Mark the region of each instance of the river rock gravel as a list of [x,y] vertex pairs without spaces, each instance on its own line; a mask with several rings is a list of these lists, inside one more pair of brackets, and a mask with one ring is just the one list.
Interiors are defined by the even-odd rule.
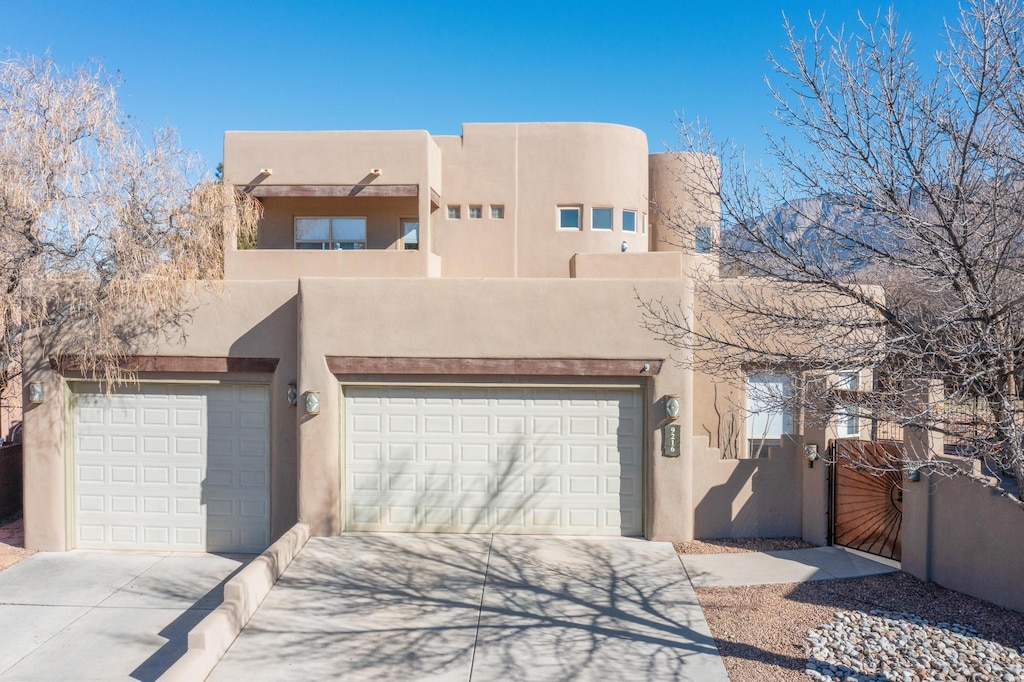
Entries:
[[[808,663],[823,662],[831,655],[823,652],[823,660],[810,655],[808,632],[832,633],[843,621],[836,621],[836,613],[857,613],[863,618],[886,618],[928,634],[928,641],[921,640],[922,656],[942,645],[956,649],[956,634],[972,640],[976,650],[967,654],[978,659],[977,644],[982,643],[983,653],[993,654],[1003,648],[1019,654],[1024,643],[1024,614],[1013,612],[915,578],[903,572],[845,580],[827,580],[804,583],[696,589],[697,595],[732,682],[809,682]],[[886,677],[836,668],[835,673],[846,673],[846,677],[831,674],[823,679],[887,679],[896,682],[945,679],[984,680],[995,682],[1024,679],[1011,668],[1000,674],[979,669],[940,677],[944,669],[929,666],[924,677],[915,678],[917,668],[894,670]],[[914,622],[906,613],[915,614],[922,623]],[[859,632],[860,622],[846,627]],[[834,649],[830,643],[821,648]],[[931,640],[933,632],[940,639]],[[813,671],[821,675],[816,664]],[[900,636],[894,633],[896,645]],[[958,660],[964,656],[957,650]]]
[[807,632],[805,651],[808,657],[805,674],[816,680],[841,680],[845,682],[871,682],[974,681],[978,680],[1008,682],[1020,680],[1024,674],[1024,660],[1019,651],[981,637],[973,627],[945,622],[932,623],[911,613],[872,609],[867,613],[843,611],[836,613],[831,621]]

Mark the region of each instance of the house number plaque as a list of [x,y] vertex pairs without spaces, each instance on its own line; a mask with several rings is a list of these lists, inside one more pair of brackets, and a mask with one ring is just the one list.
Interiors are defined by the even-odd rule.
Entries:
[[680,444],[680,425],[676,424],[671,424],[662,427],[662,454],[666,457],[680,457],[680,452],[679,448]]

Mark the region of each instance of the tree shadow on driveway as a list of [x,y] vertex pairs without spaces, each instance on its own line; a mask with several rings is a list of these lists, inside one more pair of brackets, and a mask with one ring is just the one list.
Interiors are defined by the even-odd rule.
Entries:
[[348,535],[313,539],[294,562],[209,679],[354,676],[360,678],[512,680],[527,679],[727,679],[682,567],[669,545],[638,540],[511,536]]

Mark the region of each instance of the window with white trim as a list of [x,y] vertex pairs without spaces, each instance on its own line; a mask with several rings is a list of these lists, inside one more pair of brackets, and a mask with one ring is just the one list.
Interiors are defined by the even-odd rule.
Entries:
[[490,205],[490,215],[491,219],[504,219],[505,212],[504,205]]
[[419,223],[418,219],[410,218],[401,218],[402,246],[403,250],[419,250]]
[[770,373],[748,374],[747,381],[746,403],[747,441],[747,456],[751,458],[768,457],[781,446],[782,436],[793,432],[793,422],[789,404],[792,394],[792,383],[788,376]]
[[460,219],[461,215],[461,207],[458,205],[449,205],[447,208],[447,213],[448,219],[453,220]]
[[622,230],[625,232],[636,232],[637,223],[636,219],[638,213],[634,210],[630,210],[624,209],[622,212]]
[[361,250],[366,248],[366,217],[344,216],[346,217],[295,217],[295,248],[305,250]]
[[482,206],[478,205],[470,205],[468,209],[468,219],[482,219]]
[[604,207],[595,207],[591,209],[591,229],[596,230],[612,230],[613,226],[613,209]]
[[581,230],[581,207],[577,206],[558,206],[558,228],[566,230]]
[[[849,405],[840,404],[836,410],[837,434],[838,438],[860,438],[860,422],[855,408]],[[855,372],[841,372],[837,374],[836,390],[855,391],[859,390],[859,374]]]

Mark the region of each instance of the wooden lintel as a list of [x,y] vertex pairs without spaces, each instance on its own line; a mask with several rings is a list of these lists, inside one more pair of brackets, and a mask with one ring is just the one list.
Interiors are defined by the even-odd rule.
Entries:
[[252,187],[250,194],[256,197],[300,197],[304,198],[317,197],[418,197],[418,186],[414,184],[403,184],[401,185],[260,185]]
[[[279,358],[247,357],[174,356],[127,356],[116,360],[120,369],[130,372],[208,373],[274,373],[279,362]],[[89,365],[76,357],[50,357],[50,367],[59,372],[80,372]]]
[[372,357],[327,356],[326,360],[329,370],[334,374],[359,375],[436,375],[469,376],[478,375],[501,376],[540,376],[559,377],[582,376],[605,377],[643,377],[657,375],[660,371],[663,360],[580,359],[503,359],[461,358]]

